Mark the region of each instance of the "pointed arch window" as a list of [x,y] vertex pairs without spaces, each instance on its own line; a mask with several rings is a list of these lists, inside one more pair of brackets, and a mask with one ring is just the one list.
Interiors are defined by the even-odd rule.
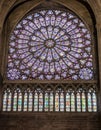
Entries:
[[10,89],[8,87],[5,91],[4,89],[3,98],[3,111],[11,111],[11,107],[12,99],[12,94]]
[[13,111],[22,111],[22,93],[20,89],[21,88],[17,88],[14,92],[13,101]]

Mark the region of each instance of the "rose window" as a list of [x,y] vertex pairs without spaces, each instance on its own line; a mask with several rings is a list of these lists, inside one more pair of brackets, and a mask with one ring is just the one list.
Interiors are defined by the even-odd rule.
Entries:
[[79,18],[73,13],[67,10],[68,11],[54,10],[43,10],[35,12],[34,11],[29,14],[20,21],[15,28],[10,37],[9,42],[8,64],[7,73],[7,79],[12,80],[18,80],[16,79],[25,80],[25,79],[30,80],[36,79],[43,80],[58,80],[62,79],[69,80],[90,80],[94,78],[93,75],[93,65],[92,58],[93,60],[92,51],[91,36],[89,31],[85,25],[80,18]]

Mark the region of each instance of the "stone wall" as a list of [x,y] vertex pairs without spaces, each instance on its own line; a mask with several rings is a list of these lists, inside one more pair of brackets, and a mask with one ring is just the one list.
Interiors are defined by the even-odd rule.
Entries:
[[0,117],[0,130],[100,130],[99,126],[98,115],[95,113],[14,113],[10,114],[6,113],[7,114],[1,114]]

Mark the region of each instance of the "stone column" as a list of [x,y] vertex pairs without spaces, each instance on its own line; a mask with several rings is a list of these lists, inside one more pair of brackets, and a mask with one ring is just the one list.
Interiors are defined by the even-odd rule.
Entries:
[[2,104],[2,87],[3,79],[0,73],[0,110],[1,112]]
[[[99,85],[98,83],[99,86],[98,87],[100,88],[100,92],[98,91],[99,92],[98,95],[98,105],[99,109],[98,107],[99,111],[99,117],[101,122],[101,11],[97,13],[96,23],[97,35],[97,39],[98,43],[97,41],[98,53],[98,58],[99,72],[99,76],[98,74],[99,78]],[[101,128],[101,123],[100,126]]]

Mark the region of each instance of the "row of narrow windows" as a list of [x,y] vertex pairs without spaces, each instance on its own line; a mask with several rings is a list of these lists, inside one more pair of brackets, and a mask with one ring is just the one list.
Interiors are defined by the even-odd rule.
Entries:
[[33,112],[31,111],[37,112],[37,111],[41,112],[43,111],[48,112],[46,111],[54,112],[52,111],[61,112],[65,112],[63,111],[70,112],[96,112],[97,110],[97,95],[95,91],[90,89],[88,92],[86,92],[82,89],[80,89],[76,92],[75,92],[71,89],[65,92],[60,89],[59,89],[56,91],[48,90],[43,92],[40,88],[36,89],[33,93],[30,89],[28,89],[22,93],[20,89],[18,88],[12,93],[10,89],[5,90],[3,94],[3,105],[2,110],[5,111],[19,111],[27,112],[25,111]]

